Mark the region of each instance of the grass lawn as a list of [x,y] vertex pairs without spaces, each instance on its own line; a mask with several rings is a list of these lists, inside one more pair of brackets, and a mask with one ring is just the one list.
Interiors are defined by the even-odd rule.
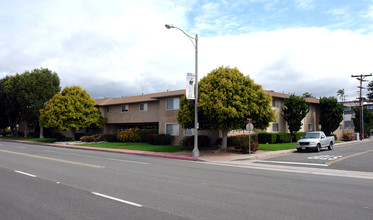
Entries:
[[179,151],[188,150],[188,147],[183,146],[165,145],[153,145],[146,143],[133,143],[113,142],[103,142],[101,143],[93,143],[79,144],[82,146],[90,146],[94,147],[111,148],[123,149],[138,150],[146,151],[161,152],[175,152]]
[[292,142],[294,143],[290,143],[274,144],[259,144],[259,150],[263,150],[276,151],[280,150],[295,149],[296,147],[296,142]]

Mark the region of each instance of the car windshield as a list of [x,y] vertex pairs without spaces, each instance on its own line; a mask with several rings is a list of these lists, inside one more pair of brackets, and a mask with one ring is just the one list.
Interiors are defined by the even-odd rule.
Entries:
[[320,133],[306,133],[303,138],[320,138]]

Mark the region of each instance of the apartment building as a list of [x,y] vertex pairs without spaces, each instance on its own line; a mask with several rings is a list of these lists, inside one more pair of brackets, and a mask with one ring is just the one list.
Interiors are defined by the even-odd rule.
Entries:
[[[194,134],[194,129],[184,129],[177,123],[177,114],[181,97],[185,95],[185,90],[170,91],[134,96],[111,98],[95,99],[96,103],[103,116],[108,119],[103,129],[103,133],[116,133],[121,129],[136,127],[141,128],[157,128],[159,133],[169,134],[174,136],[174,144],[179,144],[182,139],[186,136],[190,136]],[[271,122],[266,132],[289,132],[287,128],[287,124],[281,116],[282,109],[284,106],[284,99],[289,98],[289,94],[279,93],[272,91],[266,91],[272,98],[272,107],[276,113],[276,122]],[[315,98],[306,98],[306,101],[310,107],[310,111],[302,122],[303,124],[301,131],[312,131],[319,130],[319,100]],[[199,135],[208,135],[213,143],[219,136],[218,131],[199,130]],[[249,131],[237,131],[229,133],[230,135],[246,133]]]
[[[271,91],[265,91],[272,96],[272,108],[275,112],[276,118],[276,122],[271,122],[269,127],[264,131],[269,132],[280,133],[289,132],[287,122],[281,117],[282,110],[285,106],[283,101],[291,96],[288,94]],[[312,131],[316,131],[320,130],[319,121],[320,117],[320,113],[319,100],[313,97],[304,98],[309,107],[309,111],[305,118],[302,121],[302,127],[300,131],[305,132]]]

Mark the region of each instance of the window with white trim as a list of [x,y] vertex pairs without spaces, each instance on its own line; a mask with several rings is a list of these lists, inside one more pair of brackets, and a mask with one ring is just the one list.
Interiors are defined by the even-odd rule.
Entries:
[[167,98],[166,105],[166,109],[169,110],[175,110],[179,109],[179,97],[175,98]]
[[178,136],[179,134],[179,124],[166,124],[166,134],[169,134],[174,136]]
[[127,103],[126,105],[122,105],[122,112],[128,112],[129,110],[129,106]]
[[140,107],[140,111],[147,111],[148,109],[148,104],[146,103],[140,103],[139,107],[140,105],[139,109]]
[[272,126],[272,131],[279,131],[279,125],[277,123],[273,123]]

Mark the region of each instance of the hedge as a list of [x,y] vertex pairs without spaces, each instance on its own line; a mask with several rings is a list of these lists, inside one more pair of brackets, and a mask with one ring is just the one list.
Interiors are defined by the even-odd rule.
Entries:
[[140,129],[138,132],[139,137],[140,135],[141,141],[142,142],[147,143],[149,142],[148,138],[148,134],[158,134],[158,129]]
[[155,134],[154,137],[154,145],[170,145],[172,142],[173,138],[174,137],[168,134]]
[[258,136],[258,141],[260,144],[264,144],[269,143],[267,144],[272,144],[276,143],[277,139],[277,133],[269,133],[265,132],[263,133],[259,133]]
[[277,136],[276,143],[291,143],[292,141],[292,137],[290,133],[278,133]]
[[[198,138],[198,147],[199,149],[208,148],[210,145],[210,138],[208,136],[204,135],[199,135]],[[185,136],[181,141],[180,145],[185,146],[193,147],[194,145],[194,136]]]

